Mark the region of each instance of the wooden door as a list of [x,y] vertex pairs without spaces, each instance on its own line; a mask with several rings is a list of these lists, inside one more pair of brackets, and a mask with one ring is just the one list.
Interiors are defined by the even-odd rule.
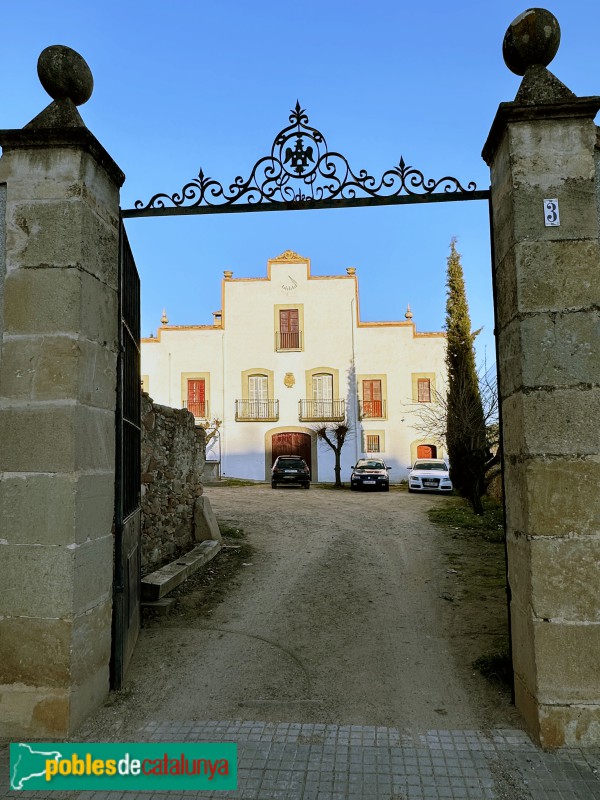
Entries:
[[417,446],[417,458],[422,459],[437,458],[437,447],[433,445],[427,444]]
[[298,309],[283,309],[279,311],[280,321],[280,349],[299,349],[300,345],[299,318],[299,313]]
[[279,455],[297,455],[304,459],[312,473],[311,462],[311,438],[309,434],[297,432],[286,432],[284,433],[274,434],[272,438],[272,464]]

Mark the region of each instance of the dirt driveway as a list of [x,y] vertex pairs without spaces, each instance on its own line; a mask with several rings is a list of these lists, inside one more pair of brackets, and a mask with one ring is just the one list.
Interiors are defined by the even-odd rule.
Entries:
[[413,496],[393,488],[389,493],[354,493],[314,487],[309,492],[292,486],[277,490],[260,485],[236,487],[207,487],[206,492],[220,521],[243,530],[254,554],[236,576],[222,602],[210,611],[164,618],[142,632],[124,690],[84,726],[83,735],[122,737],[152,720],[248,720],[383,725],[418,731],[436,728],[481,730],[519,724],[505,693],[492,687],[472,669],[468,641],[492,639],[504,619],[466,618],[448,596],[449,565],[445,554],[447,534],[429,522],[425,509],[445,498]]

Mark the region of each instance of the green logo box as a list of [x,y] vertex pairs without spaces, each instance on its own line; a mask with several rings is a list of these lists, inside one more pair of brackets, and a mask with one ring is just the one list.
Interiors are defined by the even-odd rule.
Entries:
[[39,743],[10,743],[10,789],[14,791],[67,790],[136,791],[140,790],[165,791],[237,790],[237,745],[233,743]]

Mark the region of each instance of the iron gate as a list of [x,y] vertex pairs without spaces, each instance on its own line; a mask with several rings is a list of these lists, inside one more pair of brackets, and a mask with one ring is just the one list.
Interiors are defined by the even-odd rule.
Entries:
[[140,496],[141,439],[140,332],[140,281],[124,226],[121,220],[119,243],[119,345],[117,371],[116,452],[114,539],[113,616],[111,674],[112,689],[120,688],[136,642],[140,627],[140,557],[141,519]]

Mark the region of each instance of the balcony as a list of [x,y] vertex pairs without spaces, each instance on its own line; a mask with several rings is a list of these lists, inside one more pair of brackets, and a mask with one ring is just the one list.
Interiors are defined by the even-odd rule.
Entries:
[[275,331],[275,349],[277,352],[288,351],[301,351],[303,348],[303,336],[302,331],[288,332],[283,332]]
[[194,415],[195,419],[200,419],[205,420],[209,418],[208,401],[191,401],[189,402],[183,401],[182,407],[187,409]]
[[343,421],[345,418],[345,400],[299,400],[299,420],[304,421]]
[[370,400],[368,401],[364,400],[359,402],[359,411],[360,419],[386,419],[386,400]]
[[236,421],[277,421],[279,418],[279,400],[236,400],[235,405],[236,409],[235,414]]

